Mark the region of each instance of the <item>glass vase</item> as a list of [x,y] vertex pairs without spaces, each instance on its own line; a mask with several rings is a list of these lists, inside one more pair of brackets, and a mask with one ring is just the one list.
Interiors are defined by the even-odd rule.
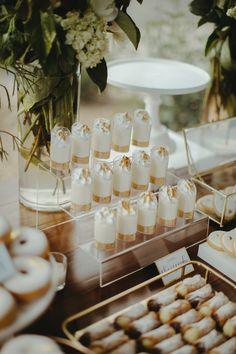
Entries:
[[57,123],[70,129],[73,123],[78,120],[78,114],[80,94],[80,81],[81,79],[79,70],[75,73],[70,74],[60,77],[56,77],[44,76],[39,68],[33,67],[28,67],[23,69],[22,74],[17,76],[17,108],[19,137],[21,141],[21,145],[19,149],[19,199],[21,203],[30,208],[45,211],[55,211],[60,210],[59,201],[64,208],[69,203],[70,187],[65,185],[63,173],[56,173],[50,170],[50,132]]

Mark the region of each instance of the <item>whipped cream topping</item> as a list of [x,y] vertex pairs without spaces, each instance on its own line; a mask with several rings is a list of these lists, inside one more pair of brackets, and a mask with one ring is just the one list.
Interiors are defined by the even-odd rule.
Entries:
[[100,176],[103,177],[108,180],[112,178],[112,173],[113,175],[112,169],[109,164],[101,162],[98,162],[95,166],[95,173]]
[[157,147],[153,147],[151,151],[152,155],[155,156],[159,157],[165,159],[163,158],[167,158],[169,157],[169,153],[168,149],[162,146],[155,146]]
[[103,207],[95,213],[95,221],[102,222],[104,222],[108,224],[115,224],[115,214],[114,210],[112,210],[106,207]]
[[143,150],[136,150],[133,154],[133,162],[139,165],[145,166],[149,166],[150,164],[150,158],[149,154],[148,154]]
[[128,113],[129,112],[126,112],[122,113],[117,113],[114,117],[114,124],[120,125],[125,128],[129,128],[131,126],[132,122],[132,120]]
[[118,211],[123,215],[134,215],[136,214],[136,210],[134,204],[133,206],[130,200],[121,200],[119,203],[118,207]]
[[111,130],[111,125],[109,120],[104,118],[99,118],[95,120],[93,128],[94,132],[99,133],[101,133],[110,134]]
[[89,139],[91,135],[91,131],[89,127],[86,125],[79,122],[75,122],[72,126],[72,134],[76,136],[82,137],[82,138],[87,140]]
[[65,127],[58,125],[57,125],[52,129],[51,133],[52,143],[59,146],[64,146],[62,147],[69,145],[71,140],[71,134],[69,129]]
[[149,114],[146,110],[140,109],[139,109],[134,112],[134,119],[144,124],[152,125],[151,124],[151,119]]
[[176,201],[177,197],[177,192],[176,187],[173,187],[165,185],[160,188],[159,194],[161,197],[162,198],[167,200],[171,202]]
[[119,157],[120,158],[114,160],[114,167],[124,171],[128,171],[128,173],[131,169],[131,164],[132,166],[131,160],[130,158],[124,155],[125,156]]
[[157,208],[157,199],[155,195],[152,192],[148,191],[140,194],[138,201],[138,205],[144,208],[150,209],[149,208],[153,209]]
[[196,187],[194,183],[193,182],[189,180],[182,179],[178,181],[177,188],[179,192],[185,193],[193,195],[197,194],[196,193]]
[[87,168],[75,168],[72,173],[72,181],[77,183],[80,184],[91,184],[92,182],[92,178],[90,170]]

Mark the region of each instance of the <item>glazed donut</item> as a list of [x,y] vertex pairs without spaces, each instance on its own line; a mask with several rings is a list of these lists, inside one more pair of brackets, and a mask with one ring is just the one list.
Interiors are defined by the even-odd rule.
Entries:
[[9,243],[11,239],[11,227],[8,221],[4,216],[0,215],[0,242]]
[[11,294],[5,289],[1,287],[0,288],[0,330],[6,327],[12,323],[15,318],[16,314],[17,306],[15,300]]
[[57,344],[51,339],[45,336],[37,335],[31,335],[28,334],[24,335],[20,335],[16,337],[11,339],[7,342],[6,342],[1,351],[1,354],[14,354],[12,353],[23,354],[63,354],[63,353]]
[[49,249],[48,241],[44,233],[40,230],[28,227],[21,227],[13,232],[14,239],[9,248],[9,250],[12,256],[37,256],[41,257],[46,258],[48,257]]
[[17,270],[17,273],[7,280],[4,284],[5,288],[9,291],[18,299],[22,301],[31,301],[38,298],[44,294],[48,290],[50,286],[52,276],[50,263],[42,258],[38,257],[31,257],[14,257],[13,260],[15,266]]

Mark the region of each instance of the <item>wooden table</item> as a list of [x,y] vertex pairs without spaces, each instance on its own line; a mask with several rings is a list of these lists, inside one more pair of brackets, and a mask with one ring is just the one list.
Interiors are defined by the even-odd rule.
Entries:
[[[79,241],[77,237],[75,224],[69,221],[65,213],[46,213],[40,215],[40,227],[44,229],[49,240],[52,251],[59,251],[65,253],[68,258],[68,273],[66,286],[64,290],[57,293],[53,302],[45,314],[36,322],[23,332],[39,333],[46,335],[51,335],[62,336],[61,325],[63,320],[74,313],[86,308],[118,293],[156,275],[157,271],[155,265],[151,265],[139,271],[134,274],[103,288],[99,287],[97,270],[96,265],[91,262],[89,264],[86,254],[82,252],[79,246]],[[19,205],[17,201],[17,180],[9,181],[5,184],[0,185],[0,212],[6,215],[13,225],[19,223],[30,226],[35,226],[35,212]],[[154,288],[150,287],[144,289],[120,302],[114,304],[104,311],[106,315],[121,309],[125,306],[132,304],[140,300],[146,295],[151,295]],[[192,259],[197,259],[197,248],[195,245],[189,252]],[[236,301],[236,294],[231,293],[231,298]],[[52,225],[60,222],[60,225],[52,227]],[[212,224],[211,229],[217,226]],[[158,287],[163,285],[159,282]],[[232,224],[227,227],[232,228]]]

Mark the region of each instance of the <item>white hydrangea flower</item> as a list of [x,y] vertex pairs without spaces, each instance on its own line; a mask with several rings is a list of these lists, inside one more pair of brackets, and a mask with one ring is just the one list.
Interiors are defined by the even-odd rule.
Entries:
[[68,12],[65,19],[61,19],[60,23],[63,28],[66,32],[66,44],[71,45],[76,52],[76,57],[79,61],[82,66],[86,68],[91,68],[96,66],[102,60],[107,49],[107,39],[106,32],[108,27],[106,19],[98,17],[90,7],[82,16],[77,12]]
[[227,10],[227,14],[226,12],[227,16],[234,18],[235,19],[236,19],[236,6],[233,7]]
[[97,16],[105,18],[108,22],[113,21],[116,17],[118,13],[118,10],[115,5],[115,1],[113,0],[92,0],[90,1],[92,8]]

